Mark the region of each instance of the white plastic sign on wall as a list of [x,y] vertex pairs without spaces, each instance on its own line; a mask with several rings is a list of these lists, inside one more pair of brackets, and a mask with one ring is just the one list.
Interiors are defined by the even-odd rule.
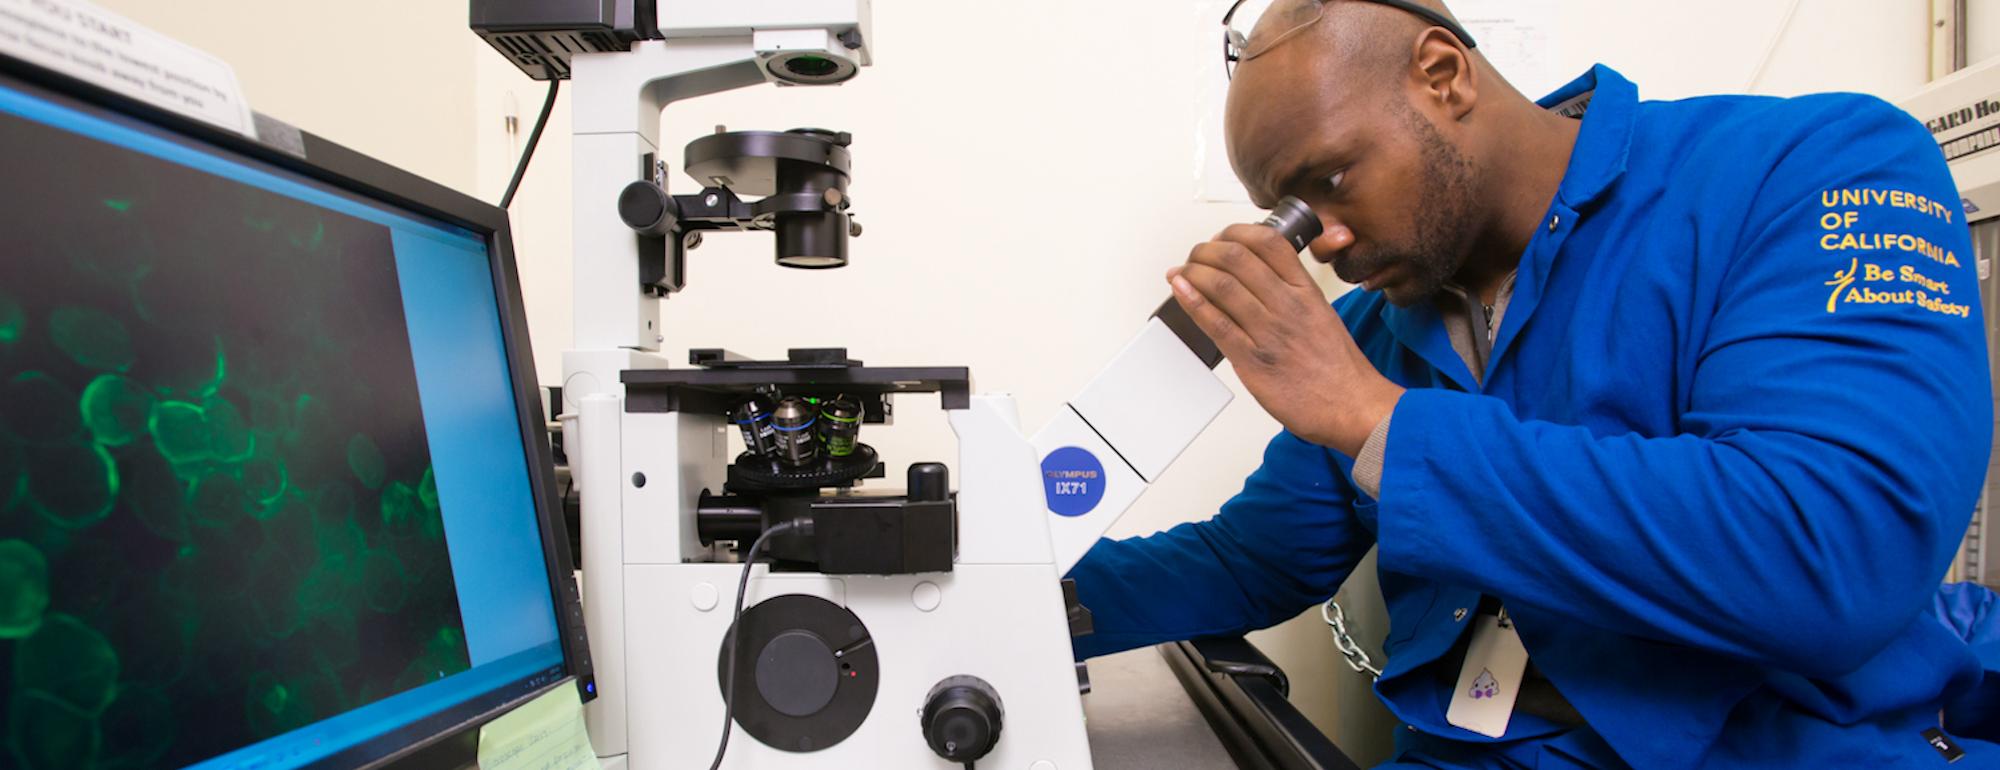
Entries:
[[71,76],[136,99],[255,138],[253,115],[232,68],[224,61],[137,24],[121,16],[80,0],[0,0],[0,52]]

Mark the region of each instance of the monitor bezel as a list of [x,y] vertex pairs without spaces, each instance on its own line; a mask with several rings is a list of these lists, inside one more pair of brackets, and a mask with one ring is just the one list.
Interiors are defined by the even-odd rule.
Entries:
[[475,712],[451,710],[349,748],[307,766],[340,767],[461,768],[475,763],[478,728],[521,704],[564,686],[575,687],[581,700],[593,700],[595,688],[570,547],[530,341],[507,211],[313,134],[271,121],[280,130],[297,132],[298,146],[291,151],[124,95],[0,52],[0,81],[9,80],[123,116],[195,142],[288,171],[377,202],[466,228],[485,238],[518,421],[521,430],[555,618],[562,647],[564,676],[554,683]]

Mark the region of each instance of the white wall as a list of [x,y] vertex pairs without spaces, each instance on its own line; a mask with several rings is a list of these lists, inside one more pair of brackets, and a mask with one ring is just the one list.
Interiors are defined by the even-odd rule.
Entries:
[[1975,63],[2000,55],[2000,0],[1966,0],[1967,14],[1964,22],[1967,33],[1967,64]]
[[[875,0],[876,65],[847,86],[829,89],[753,89],[668,108],[662,146],[675,168],[684,143],[720,123],[745,130],[821,126],[854,132],[856,210],[869,232],[852,243],[853,266],[827,274],[775,268],[768,235],[721,235],[691,254],[690,290],[667,304],[668,352],[677,358],[690,346],[722,346],[765,357],[793,346],[842,345],[872,364],[970,365],[981,389],[1016,393],[1026,422],[1039,425],[1103,362],[1167,292],[1159,276],[1194,244],[1229,223],[1256,217],[1247,206],[1194,203],[1198,86],[1218,65],[1207,1],[991,2]],[[466,31],[463,2],[219,0],[172,4],[109,0],[104,5],[233,62],[255,108],[489,200],[497,199],[544,92]],[[1572,71],[1601,60],[1623,70],[1651,99],[1747,90],[1767,49],[1771,59],[1754,90],[1771,93],[1858,89],[1894,99],[1920,86],[1927,72],[1927,0],[1801,0],[1785,34],[1771,45],[1792,0],[1557,0],[1562,63]],[[540,376],[554,384],[569,336],[567,103],[560,107],[515,206],[516,234]],[[1116,528],[1135,535],[1208,516],[1252,468],[1275,424],[1244,394]],[[1360,759],[1371,762],[1386,753],[1385,716],[1369,699],[1364,682],[1340,667],[1315,614],[1255,637],[1292,674],[1295,701]],[[926,459],[953,460],[951,436],[930,398],[902,401],[898,426],[870,436],[895,466]],[[1385,622],[1378,607],[1357,613],[1377,645]],[[826,299],[814,305],[776,300],[800,293]],[[502,128],[510,110],[521,122],[515,135]]]
[[478,176],[472,147],[474,46],[485,47],[466,30],[467,5],[448,1],[347,0],[334,4],[284,0],[195,0],[181,3],[150,0],[96,0],[97,4],[217,56],[232,64],[253,109],[462,191],[471,192]]
[[[1871,93],[1893,101],[1916,90],[1928,80],[1929,3],[1923,0],[1697,0],[1668,4],[1622,0],[1609,1],[1562,0],[1567,57],[1578,67],[1593,59],[1611,64],[1639,84],[1642,98],[1669,99],[1709,93],[1748,92],[1783,95],[1835,90]],[[1751,80],[1767,51],[1771,60],[1753,88]],[[1785,32],[1771,45],[1782,24]]]

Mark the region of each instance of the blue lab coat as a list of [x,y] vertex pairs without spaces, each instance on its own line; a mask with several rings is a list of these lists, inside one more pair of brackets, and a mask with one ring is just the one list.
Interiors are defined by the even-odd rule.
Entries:
[[1985,678],[1978,688],[1958,695],[1944,706],[1945,727],[1956,734],[1977,737],[1991,741],[2000,741],[2000,595],[1975,583],[1958,583],[1942,586],[1933,605],[1940,621],[1971,645],[1984,670]]
[[[1994,418],[1974,259],[1960,199],[1933,137],[1914,118],[1875,98],[1839,93],[1788,99],[1731,96],[1642,103],[1632,82],[1601,65],[1542,101],[1552,109],[1593,92],[1562,184],[1527,249],[1481,385],[1454,351],[1434,307],[1395,308],[1377,293],[1355,290],[1333,303],[1361,349],[1385,376],[1409,389],[1394,410],[1378,500],[1357,491],[1348,457],[1282,432],[1267,446],[1262,465],[1214,518],[1143,538],[1099,542],[1071,572],[1097,629],[1076,643],[1080,658],[1182,637],[1243,633],[1290,618],[1330,596],[1373,545],[1390,616],[1387,666],[1375,690],[1417,742],[1493,743],[1444,720],[1456,671],[1437,673],[1485,594],[1504,601],[1534,662],[1590,724],[1576,731],[1518,712],[1493,753],[1645,768],[1944,767],[1921,731],[1939,725],[1939,706],[1980,682],[1974,652],[1931,611],[1938,583],[1966,528],[1986,467]],[[1967,740],[1965,768],[2000,764],[2000,746]]]

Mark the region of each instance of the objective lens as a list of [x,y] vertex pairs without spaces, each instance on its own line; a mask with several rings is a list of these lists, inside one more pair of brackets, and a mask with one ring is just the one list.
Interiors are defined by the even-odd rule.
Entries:
[[816,433],[813,429],[818,416],[818,409],[802,398],[788,397],[778,402],[770,421],[775,432],[777,456],[786,463],[793,466],[802,466],[817,460],[819,448]]
[[822,407],[819,425],[822,441],[827,452],[832,458],[843,458],[854,452],[864,410],[860,402],[846,395],[840,395]]
[[739,426],[748,452],[759,457],[770,457],[775,455],[777,450],[776,431],[772,424],[772,412],[775,401],[782,396],[776,389],[767,386],[760,389],[732,412],[729,418]]
[[824,57],[809,55],[800,55],[784,61],[784,68],[792,73],[803,77],[816,78],[829,76],[838,71],[839,67],[837,63]]

